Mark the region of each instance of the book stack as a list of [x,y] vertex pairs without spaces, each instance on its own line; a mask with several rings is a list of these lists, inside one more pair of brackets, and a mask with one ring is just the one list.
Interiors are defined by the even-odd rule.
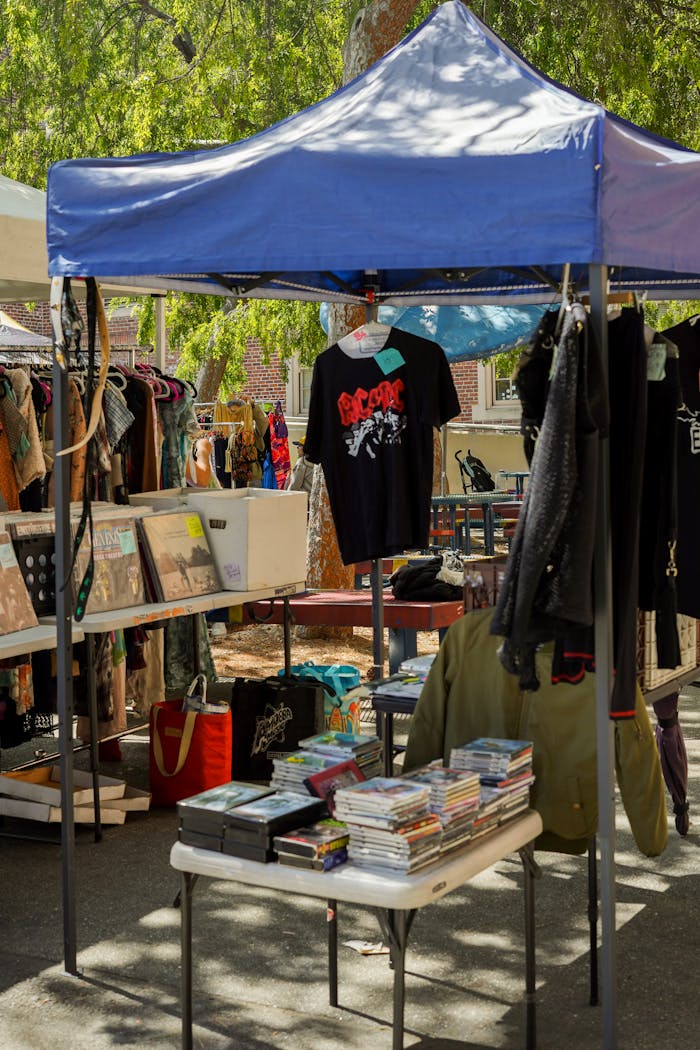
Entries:
[[481,787],[480,807],[474,822],[472,837],[475,838],[528,808],[530,787],[534,781],[532,766],[532,743],[528,741],[493,738],[479,738],[451,751],[450,766],[461,769],[468,769],[478,773]]
[[240,804],[248,803],[271,793],[272,789],[238,782],[230,782],[195,795],[178,802],[177,807],[179,822],[179,840],[186,844],[221,852],[225,827],[224,813]]
[[366,781],[381,774],[383,768],[381,740],[375,735],[349,733],[337,731],[328,731],[300,740],[300,747],[305,750],[333,757],[338,761],[353,759],[361,771]]
[[429,811],[430,790],[428,786],[400,778],[386,778],[378,777],[350,787],[338,789],[335,796],[335,813],[337,818],[347,823],[350,835],[348,850],[348,857],[359,867],[385,872],[389,871],[410,874],[436,859],[440,854],[441,824],[439,818]]
[[444,767],[438,763],[432,763],[404,774],[404,779],[427,785],[430,790],[429,808],[439,817],[442,831],[440,853],[444,854],[465,844],[471,837],[472,827],[480,802],[480,782],[478,774],[468,770],[457,770]]
[[314,870],[327,871],[347,860],[347,849],[349,834],[347,826],[339,821],[328,819],[273,838],[273,845],[279,863]]
[[224,853],[251,860],[267,863],[276,859],[273,843],[274,837],[315,822],[323,816],[324,802],[287,791],[277,791],[224,811],[224,833],[222,849]]

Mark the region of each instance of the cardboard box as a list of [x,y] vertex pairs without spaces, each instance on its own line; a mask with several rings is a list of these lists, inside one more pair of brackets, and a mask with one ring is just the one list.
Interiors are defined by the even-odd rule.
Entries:
[[[48,823],[61,823],[62,815],[60,806],[18,798],[0,797],[0,814],[8,816]],[[124,823],[126,818],[126,811],[101,805],[100,810],[101,823],[106,824],[119,825]],[[91,824],[95,822],[94,806],[90,805],[78,805],[74,807],[74,821],[78,824]]]
[[196,490],[186,487],[179,487],[134,494],[129,494],[129,505],[136,507],[151,507],[155,510],[178,509],[188,503],[190,493]]
[[214,490],[190,490],[189,506],[200,515],[224,590],[250,591],[300,582],[306,580],[306,543],[308,498],[307,493],[253,488]]
[[148,811],[150,807],[151,797],[151,793],[126,785],[125,791],[123,797],[108,799],[101,803],[100,809],[102,814],[106,811],[121,811],[125,813],[135,811]]
[[[45,767],[4,773],[0,777],[0,795],[60,808],[61,802],[60,766]],[[92,773],[74,769],[74,806],[93,804],[93,788]],[[102,802],[124,798],[126,791],[126,785],[124,781],[100,775],[98,779],[99,797]]]

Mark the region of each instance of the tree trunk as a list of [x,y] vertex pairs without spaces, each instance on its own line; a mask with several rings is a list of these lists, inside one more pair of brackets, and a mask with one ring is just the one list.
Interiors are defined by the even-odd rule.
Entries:
[[198,403],[209,404],[216,401],[227,363],[226,355],[214,358],[206,357],[202,363],[196,381],[197,397]]

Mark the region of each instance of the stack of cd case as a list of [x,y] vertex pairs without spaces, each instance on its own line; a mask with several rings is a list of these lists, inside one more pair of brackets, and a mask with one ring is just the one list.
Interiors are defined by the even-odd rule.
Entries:
[[224,820],[223,852],[235,856],[264,863],[276,860],[276,854],[273,845],[273,838],[319,820],[325,811],[325,801],[289,791],[277,791],[225,811]]
[[179,840],[185,844],[221,852],[223,844],[226,811],[243,804],[250,803],[272,793],[272,789],[268,787],[233,781],[213,788],[180,801],[177,805],[179,820]]

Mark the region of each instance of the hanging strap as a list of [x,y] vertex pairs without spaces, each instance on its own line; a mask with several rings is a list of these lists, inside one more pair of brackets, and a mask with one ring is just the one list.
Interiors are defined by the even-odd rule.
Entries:
[[[168,778],[176,776],[183,768],[188,756],[193,736],[197,716],[196,712],[187,712],[182,731],[175,729],[170,730],[174,734],[181,732],[180,744],[176,766],[172,772],[168,772],[165,768],[163,750],[157,726],[158,715],[161,709],[155,704],[153,710],[153,754],[157,769],[162,776]],[[165,733],[169,732],[166,727]]]
[[99,287],[92,277],[87,279],[88,288],[92,282],[95,297],[97,317],[97,324],[99,329],[101,358],[97,386],[94,392],[90,409],[90,415],[85,436],[75,444],[65,449],[60,450],[56,455],[63,456],[78,450],[87,444],[97,429],[102,408],[102,400],[106,383],[110,356],[110,344],[106,316],[103,302]]

